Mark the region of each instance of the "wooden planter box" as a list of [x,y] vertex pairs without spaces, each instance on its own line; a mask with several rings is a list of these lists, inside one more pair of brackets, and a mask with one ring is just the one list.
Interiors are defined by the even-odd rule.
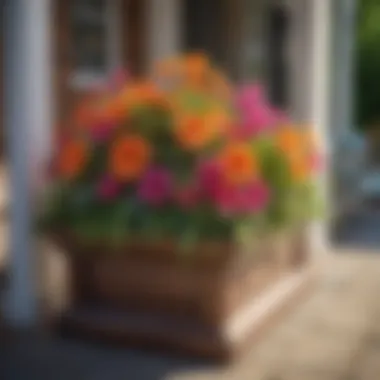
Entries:
[[[268,321],[270,316],[260,319],[260,315],[267,312],[272,315],[277,314],[279,308],[272,305],[265,310],[249,313],[254,307],[259,308],[269,290],[305,272],[299,269],[305,266],[305,261],[296,246],[294,238],[282,241],[281,247],[269,239],[256,246],[254,252],[244,252],[232,244],[214,243],[200,244],[195,252],[187,257],[181,257],[174,243],[151,244],[140,242],[132,243],[113,251],[99,243],[92,246],[79,244],[74,237],[67,234],[58,234],[54,239],[69,253],[72,281],[72,306],[63,316],[61,326],[65,333],[73,333],[109,342],[138,345],[144,347],[170,348],[176,351],[220,359],[229,359],[249,342],[252,333],[259,332]],[[296,285],[289,295],[289,301],[303,287]]]

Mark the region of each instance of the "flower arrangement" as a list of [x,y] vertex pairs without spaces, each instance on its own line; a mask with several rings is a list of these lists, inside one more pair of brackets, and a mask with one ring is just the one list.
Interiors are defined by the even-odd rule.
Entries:
[[61,136],[51,167],[52,188],[43,219],[48,228],[67,228],[82,239],[101,240],[117,244],[129,238],[143,237],[149,239],[175,238],[185,247],[202,240],[227,239],[240,235],[242,228],[251,235],[259,234],[271,226],[278,228],[302,221],[309,209],[312,180],[316,168],[317,146],[308,129],[295,127],[288,118],[269,104],[261,87],[255,84],[236,87],[202,54],[189,54],[178,58],[159,62],[147,81],[118,75],[103,89],[95,92],[82,102],[73,114],[65,136]]

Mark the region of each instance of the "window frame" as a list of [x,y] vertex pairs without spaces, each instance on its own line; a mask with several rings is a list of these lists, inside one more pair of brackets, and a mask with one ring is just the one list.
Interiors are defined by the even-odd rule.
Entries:
[[105,35],[106,47],[105,51],[106,57],[106,68],[103,73],[92,70],[90,68],[82,69],[73,67],[69,79],[69,84],[72,89],[77,90],[85,90],[104,85],[110,72],[111,72],[121,67],[122,61],[122,29],[121,25],[122,5],[121,0],[103,0],[105,3],[105,8],[106,10],[104,15],[105,29]]

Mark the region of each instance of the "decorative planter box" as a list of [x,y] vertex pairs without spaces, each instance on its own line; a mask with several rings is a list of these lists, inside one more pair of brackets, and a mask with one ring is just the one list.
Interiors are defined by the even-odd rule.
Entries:
[[[52,229],[76,231],[77,235],[59,233],[55,238],[68,253],[71,266],[73,303],[62,319],[63,331],[80,333],[105,340],[172,348],[210,357],[228,358],[238,351],[285,305],[299,292],[309,275],[303,247],[299,247],[297,234],[284,235],[284,231],[311,218],[307,210],[313,209],[313,175],[319,164],[316,143],[310,131],[292,124],[286,115],[268,103],[264,89],[257,85],[234,86],[203,54],[191,53],[177,59],[159,62],[152,76],[147,78],[111,78],[109,85],[85,99],[72,116],[67,133],[61,136],[49,170],[52,182],[41,223],[48,233]],[[265,230],[278,234],[264,237],[255,243],[245,241],[263,235]],[[157,236],[172,236],[174,241],[157,241]],[[129,243],[122,245],[126,235]]]
[[[65,333],[77,334],[109,342],[136,345],[144,347],[170,348],[174,350],[221,360],[229,359],[249,342],[253,333],[259,332],[270,319],[300,291],[307,276],[285,296],[270,300],[270,290],[304,273],[295,259],[296,248],[294,239],[283,239],[279,256],[279,245],[268,239],[257,245],[254,252],[241,252],[232,244],[211,243],[200,245],[190,258],[184,258],[177,252],[174,244],[169,242],[154,245],[140,242],[131,243],[113,252],[102,245],[84,246],[67,234],[59,234],[54,239],[69,252],[72,274],[72,306],[62,317],[61,326]],[[269,297],[266,302],[273,302],[265,308],[261,303],[265,302],[265,295]],[[248,313],[256,307],[258,312]]]

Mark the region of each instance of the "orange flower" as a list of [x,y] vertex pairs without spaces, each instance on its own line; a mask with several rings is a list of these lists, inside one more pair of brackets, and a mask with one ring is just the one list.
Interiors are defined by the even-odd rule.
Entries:
[[194,53],[186,56],[184,60],[184,78],[187,83],[193,85],[200,85],[204,84],[208,73],[209,73],[210,67],[209,61],[205,55],[198,53]]
[[302,147],[302,141],[300,132],[296,128],[289,126],[284,126],[286,127],[281,127],[277,134],[276,139],[277,137],[277,143],[280,149],[288,156],[293,156],[299,154]]
[[86,144],[80,140],[69,140],[63,144],[58,156],[57,167],[58,172],[64,179],[71,180],[77,177],[83,169],[87,161],[88,152]]
[[232,143],[227,145],[221,153],[219,160],[225,178],[229,183],[236,184],[245,184],[252,180],[253,178],[258,176],[259,168],[259,164],[249,145],[244,143]]
[[121,180],[135,180],[140,176],[147,167],[151,157],[151,149],[147,142],[141,137],[137,135],[129,135],[117,140],[112,147],[109,164],[111,173],[117,178]]
[[305,181],[309,177],[310,171],[309,165],[307,161],[304,157],[300,157],[302,158],[294,159],[290,160],[290,166],[291,174],[293,178],[296,182],[301,182]]
[[210,84],[212,93],[216,96],[225,101],[227,101],[231,100],[232,93],[231,86],[228,81],[227,79],[223,74],[223,73],[217,70],[213,70],[210,74]]
[[177,78],[180,74],[182,66],[182,63],[181,58],[175,57],[171,57],[173,58],[166,59],[158,62],[155,66],[154,70],[154,74],[158,76],[160,78]]
[[104,120],[107,120],[112,121],[116,123],[123,121],[128,115],[128,109],[119,97],[116,98],[111,100],[106,104],[104,106],[102,114],[103,114]]
[[117,124],[127,117],[128,111],[127,109],[119,97],[111,98],[106,98],[98,99],[95,101],[90,101],[88,100],[79,105],[74,116],[74,124],[83,129],[88,130],[101,124]]
[[165,99],[164,95],[155,85],[155,84],[148,81],[139,81],[132,84],[127,87],[123,92],[120,98],[125,107],[129,108],[144,104],[157,105],[161,106],[165,105]]
[[216,123],[211,124],[207,123],[207,118],[199,116],[184,116],[186,117],[181,117],[177,127],[175,130],[175,134],[181,146],[182,146],[186,149],[193,150],[201,149],[212,141],[213,141],[216,136],[217,132],[215,129]]
[[78,106],[74,113],[74,124],[80,127],[80,128],[84,128],[86,129],[93,123],[94,119],[94,112],[93,107],[90,101],[86,100]]
[[220,109],[216,108],[205,115],[205,122],[208,127],[216,135],[222,135],[226,134],[228,128],[231,122],[231,119],[229,115],[222,109]]

